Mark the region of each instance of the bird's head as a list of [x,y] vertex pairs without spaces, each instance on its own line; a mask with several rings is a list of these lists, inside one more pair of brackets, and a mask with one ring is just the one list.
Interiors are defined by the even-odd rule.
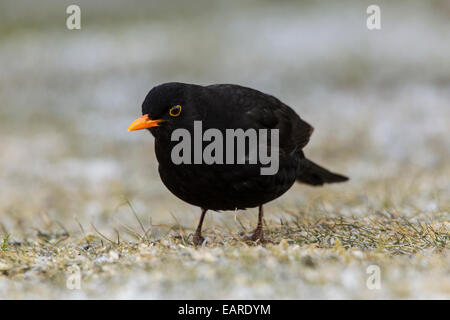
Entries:
[[190,101],[191,94],[196,88],[191,85],[173,82],[159,85],[151,89],[147,95],[142,105],[142,112],[143,116],[132,122],[128,129],[130,131],[145,129],[149,129],[153,135],[163,132],[170,132],[177,128],[182,128],[199,118],[198,109]]

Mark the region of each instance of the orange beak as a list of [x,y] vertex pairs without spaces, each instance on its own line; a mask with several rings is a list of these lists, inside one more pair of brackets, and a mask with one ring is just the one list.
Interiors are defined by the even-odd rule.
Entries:
[[153,127],[159,126],[160,125],[158,124],[164,120],[153,120],[148,117],[148,114],[146,114],[132,122],[130,126],[128,127],[128,131],[132,131],[150,128]]

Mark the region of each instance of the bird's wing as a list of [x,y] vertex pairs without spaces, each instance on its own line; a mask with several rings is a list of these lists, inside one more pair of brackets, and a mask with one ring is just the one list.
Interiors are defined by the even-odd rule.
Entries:
[[239,117],[238,122],[247,123],[248,127],[274,129],[279,129],[280,149],[287,153],[299,152],[308,143],[314,128],[306,122],[292,109],[277,98],[254,89],[230,84],[221,84],[207,87],[226,100],[226,105],[234,110],[233,114]]

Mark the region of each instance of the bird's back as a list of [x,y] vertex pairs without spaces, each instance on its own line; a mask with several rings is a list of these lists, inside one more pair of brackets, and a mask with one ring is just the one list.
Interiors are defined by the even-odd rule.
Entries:
[[230,84],[216,84],[205,87],[214,96],[216,101],[224,101],[216,105],[219,113],[221,108],[232,110],[230,113],[234,118],[235,122],[228,125],[241,125],[253,128],[279,129],[280,138],[280,147],[284,153],[290,153],[299,151],[306,146],[314,129],[311,125],[306,122],[291,108],[272,95],[267,94],[251,88]]

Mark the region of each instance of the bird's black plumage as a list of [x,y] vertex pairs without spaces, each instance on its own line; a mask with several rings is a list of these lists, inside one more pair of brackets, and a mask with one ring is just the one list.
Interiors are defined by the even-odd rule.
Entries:
[[[313,131],[313,127],[299,117],[294,110],[274,97],[253,89],[231,84],[220,84],[205,86],[180,83],[167,83],[154,87],[147,95],[142,106],[142,113],[152,119],[164,120],[160,125],[148,128],[155,138],[155,150],[159,166],[159,171],[162,181],[171,192],[182,200],[206,210],[228,210],[243,209],[260,206],[260,216],[262,217],[262,205],[279,197],[284,193],[297,181],[312,185],[321,185],[325,183],[347,181],[346,177],[331,172],[306,159],[302,150],[308,142]],[[204,131],[213,127],[224,133],[226,129],[279,129],[279,171],[273,175],[260,175],[261,164],[174,164],[171,158],[171,150],[179,142],[170,140],[173,129],[184,128],[193,134],[194,121],[202,121]],[[175,104],[183,107],[179,116],[173,117],[168,113]]]

